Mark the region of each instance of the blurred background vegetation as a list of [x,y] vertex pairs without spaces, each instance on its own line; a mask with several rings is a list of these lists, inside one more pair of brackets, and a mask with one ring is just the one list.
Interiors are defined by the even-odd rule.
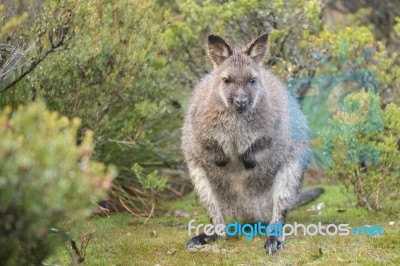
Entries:
[[[43,102],[35,102],[27,107],[21,106],[9,119],[11,110],[7,108],[0,113],[0,133],[2,137],[0,141],[0,199],[2,203],[0,207],[1,220],[0,225],[0,232],[2,236],[0,240],[0,260],[3,265],[40,265],[43,260],[49,256],[62,241],[83,229],[82,224],[86,224],[97,202],[104,199],[116,173],[115,169],[105,167],[103,163],[94,162],[90,157],[93,147],[93,132],[89,131],[82,137],[80,145],[76,146],[76,138],[80,125],[80,119],[69,120],[45,109]],[[59,238],[48,233],[52,231],[67,231],[68,235]]]
[[[179,146],[180,130],[185,108],[193,86],[212,68],[204,53],[206,37],[211,33],[223,36],[232,43],[243,44],[263,32],[269,32],[270,51],[264,65],[290,84],[295,84],[290,88],[299,96],[312,128],[312,143],[315,150],[314,168],[329,161],[331,165],[324,177],[322,169],[311,169],[308,174],[310,181],[337,180],[352,184],[361,205],[372,210],[383,209],[380,200],[385,194],[392,200],[398,200],[399,195],[387,188],[400,185],[399,168],[394,166],[399,160],[400,143],[398,137],[400,124],[398,118],[400,99],[400,61],[399,57],[400,17],[400,6],[397,0],[346,1],[342,0],[275,0],[267,1],[253,0],[221,1],[169,0],[118,0],[114,1],[100,0],[0,0],[0,110],[9,105],[12,114],[21,105],[28,105],[39,100],[45,102],[46,108],[69,118],[79,117],[82,122],[76,139],[79,144],[88,130],[94,131],[94,144],[93,159],[116,166],[118,174],[112,185],[108,200],[101,202],[101,206],[112,211],[126,211],[138,217],[151,217],[162,209],[162,204],[156,204],[159,198],[169,199],[181,196],[192,189],[185,173]],[[352,92],[376,91],[377,106],[382,115],[378,112],[379,127],[383,133],[359,137],[376,148],[384,162],[379,164],[359,158],[350,168],[344,160],[334,158],[348,158],[349,139],[359,138],[357,133],[346,131],[337,133],[343,137],[335,147],[335,137],[325,133],[343,118],[340,114],[344,97]],[[326,111],[321,113],[314,103],[320,99],[314,95],[323,97]],[[332,148],[339,147],[334,153],[335,157],[324,158],[323,154],[332,154]],[[355,96],[350,101],[364,101],[364,96]],[[380,174],[385,167],[391,168],[385,176]],[[378,196],[369,199],[370,192]],[[361,180],[368,180],[364,187]]]

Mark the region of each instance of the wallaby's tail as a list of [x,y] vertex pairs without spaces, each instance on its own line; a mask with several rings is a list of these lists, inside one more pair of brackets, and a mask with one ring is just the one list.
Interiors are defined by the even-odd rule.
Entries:
[[304,190],[300,192],[298,200],[296,206],[299,206],[309,202],[313,200],[318,197],[318,196],[324,192],[324,189],[322,188],[316,188],[314,189]]

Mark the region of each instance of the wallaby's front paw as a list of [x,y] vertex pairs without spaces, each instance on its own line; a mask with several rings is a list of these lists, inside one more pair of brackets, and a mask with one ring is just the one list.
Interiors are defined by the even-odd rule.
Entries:
[[220,147],[216,141],[209,141],[204,144],[204,146],[206,151],[208,155],[209,155],[211,159],[217,166],[222,167],[226,166],[229,161],[229,157],[225,154],[222,147]]
[[220,149],[217,149],[217,153],[216,153],[214,161],[217,166],[222,167],[226,166],[229,160],[228,156],[223,152],[222,148],[218,148]]
[[199,246],[208,244],[217,240],[220,239],[220,236],[216,234],[210,236],[205,234],[206,233],[202,233],[198,235],[189,240],[189,241],[186,247],[186,250],[189,251],[196,246]]
[[228,157],[224,156],[217,156],[215,160],[215,164],[220,167],[222,167],[226,166],[229,160]]
[[268,238],[264,245],[264,247],[266,250],[269,256],[270,256],[275,252],[284,248],[284,242],[279,240],[277,237],[272,236]]
[[253,154],[249,152],[245,152],[241,157],[241,159],[246,169],[251,169],[255,167],[256,166],[256,162],[254,154]]

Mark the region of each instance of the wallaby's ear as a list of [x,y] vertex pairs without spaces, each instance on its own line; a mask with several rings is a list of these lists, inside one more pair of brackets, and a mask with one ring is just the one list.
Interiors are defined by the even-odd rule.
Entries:
[[215,35],[209,35],[208,38],[208,49],[207,53],[208,55],[211,59],[215,67],[223,63],[228,57],[232,55],[232,50],[228,44],[220,37]]
[[265,33],[260,36],[254,41],[248,45],[246,47],[244,52],[249,56],[259,65],[267,52],[268,48],[268,35],[269,34]]

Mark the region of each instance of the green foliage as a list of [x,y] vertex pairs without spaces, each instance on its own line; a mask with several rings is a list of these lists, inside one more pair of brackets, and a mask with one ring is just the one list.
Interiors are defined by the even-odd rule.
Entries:
[[12,16],[11,11],[11,2],[4,0],[0,0],[0,83],[1,83],[14,73],[17,68],[20,67],[23,62],[22,57],[23,51],[16,47],[17,43],[12,43],[8,40],[12,39],[14,34],[21,25],[26,21],[29,16],[27,12],[23,12],[20,14]]
[[[70,120],[65,117],[60,117],[57,113],[47,111],[42,103],[35,103],[25,107],[21,107],[11,115],[9,107],[0,113],[0,133],[2,137],[0,141],[0,235],[0,259],[3,264],[10,265],[39,265],[55,248],[61,241],[60,237],[48,234],[51,227],[73,230],[77,229],[78,225],[88,218],[96,203],[104,198],[115,174],[115,170],[106,168],[103,164],[92,161],[90,157],[93,148],[92,141],[92,133],[88,131],[82,139],[80,145],[76,145],[78,130],[80,126],[80,120],[76,119]],[[76,227],[68,228],[72,220]]]
[[[399,103],[400,89],[400,79],[398,78],[400,74],[400,63],[397,51],[392,53],[387,50],[382,42],[375,40],[372,28],[364,26],[351,25],[335,30],[331,30],[327,29],[315,34],[307,30],[303,32],[303,39],[299,44],[299,48],[304,50],[301,61],[312,62],[309,68],[313,68],[314,75],[331,74],[370,70],[377,77],[379,85],[379,93],[381,97],[381,104],[385,105],[392,101]],[[314,61],[311,57],[318,59]]]
[[396,20],[395,18],[396,23],[394,27],[394,31],[398,40],[400,39],[400,17],[396,17]]
[[212,33],[223,36],[232,43],[244,45],[243,41],[249,41],[260,33],[269,32],[270,51],[267,64],[273,68],[274,72],[286,79],[287,71],[293,73],[293,68],[296,63],[303,64],[297,60],[298,53],[295,46],[301,36],[301,32],[305,29],[317,32],[321,24],[319,18],[320,8],[315,0],[287,1],[276,0],[267,2],[255,0],[249,1],[196,1],[189,0],[185,1],[177,1],[178,12],[173,9],[165,11],[165,18],[169,23],[162,36],[169,60],[171,64],[170,78],[177,84],[182,84],[186,87],[193,86],[197,81],[210,67],[209,59],[205,58],[203,50],[207,35]]
[[[160,37],[161,28],[155,19],[153,2],[133,1],[124,0],[117,3],[106,1],[46,1],[43,11],[36,21],[32,34],[37,37],[36,42],[42,51],[51,48],[51,40],[48,35],[54,36],[56,42],[59,31],[68,28],[68,36],[73,36],[73,40],[69,41],[66,48],[53,54],[43,62],[15,88],[21,103],[30,98],[40,98],[45,100],[48,108],[60,112],[69,117],[82,117],[83,129],[90,129],[96,132],[94,157],[106,163],[111,163],[119,167],[119,177],[115,184],[122,189],[139,186],[131,167],[135,161],[149,169],[146,173],[161,167],[170,167],[180,161],[179,146],[171,143],[178,143],[181,112],[170,104],[175,101],[169,93],[173,86],[163,78],[167,69],[167,63],[160,50]],[[135,207],[140,212],[146,211],[138,203]],[[40,53],[39,48],[30,53]]]
[[[380,84],[380,94],[386,96],[382,99],[384,105],[391,101],[396,101],[400,95],[398,75],[400,76],[398,53],[391,53],[386,50],[383,42],[375,39],[373,25],[360,22],[356,20],[350,20],[349,25],[345,23],[333,28],[327,27],[320,18],[323,14],[317,1],[262,1],[236,1],[232,2],[218,1],[199,2],[189,0],[181,2],[177,0],[177,11],[173,9],[165,11],[165,17],[168,21],[168,26],[165,30],[163,36],[164,42],[172,67],[170,78],[180,84],[191,87],[199,77],[211,67],[208,61],[203,55],[203,50],[207,35],[211,33],[223,35],[233,43],[241,43],[263,32],[269,32],[270,52],[266,62],[268,66],[284,80],[291,78],[308,77],[325,74],[363,70],[368,69],[374,71]],[[301,95],[305,94],[305,90],[297,92]]]
[[16,31],[16,30],[28,17],[29,16],[27,12],[22,13],[17,16],[11,16],[9,13],[8,6],[7,6],[5,1],[1,0],[0,3],[0,18],[2,18],[2,22],[0,28],[0,40],[4,40],[12,33]]
[[147,191],[156,192],[163,191],[165,188],[168,181],[168,178],[165,176],[159,176],[158,171],[156,171],[156,170],[149,174],[145,174],[143,170],[145,170],[140,165],[136,163],[132,168],[137,177],[139,182],[143,188]]
[[333,166],[325,172],[332,178],[337,178],[346,185],[354,190],[359,204],[370,210],[378,210],[382,208],[389,209],[399,207],[392,204],[399,200],[400,172],[400,143],[398,139],[400,132],[400,108],[393,104],[389,104],[384,111],[380,109],[378,97],[371,93],[357,93],[346,96],[342,107],[330,121],[328,129],[325,133],[326,148],[333,158]]
[[[161,124],[165,129],[164,135],[168,129],[168,115],[175,111],[167,106],[169,99],[167,86],[160,78],[166,69],[163,57],[158,55],[159,44],[158,37],[159,28],[152,17],[152,12],[151,2],[147,3],[131,1],[120,1],[118,5],[101,0],[97,5],[87,0],[84,5],[79,6],[76,24],[81,28],[76,34],[76,41],[68,52],[61,54],[32,79],[32,83],[40,82],[40,94],[47,99],[51,107],[71,115],[75,115],[84,118],[85,126],[94,130],[101,139],[97,139],[96,146],[99,152],[98,156],[107,161],[112,161],[124,167],[127,162],[144,160],[149,157],[138,154],[143,148],[138,149],[139,144],[147,146],[144,142],[148,140],[159,141],[159,137],[151,138],[150,134],[157,134],[152,130]],[[49,84],[58,82],[55,87],[61,89],[53,91],[49,89]],[[55,71],[58,67],[62,67],[62,71]],[[62,73],[69,73],[61,79]],[[123,158],[130,155],[129,161]],[[134,145],[136,149],[128,149]],[[67,99],[61,96],[67,94]]]

